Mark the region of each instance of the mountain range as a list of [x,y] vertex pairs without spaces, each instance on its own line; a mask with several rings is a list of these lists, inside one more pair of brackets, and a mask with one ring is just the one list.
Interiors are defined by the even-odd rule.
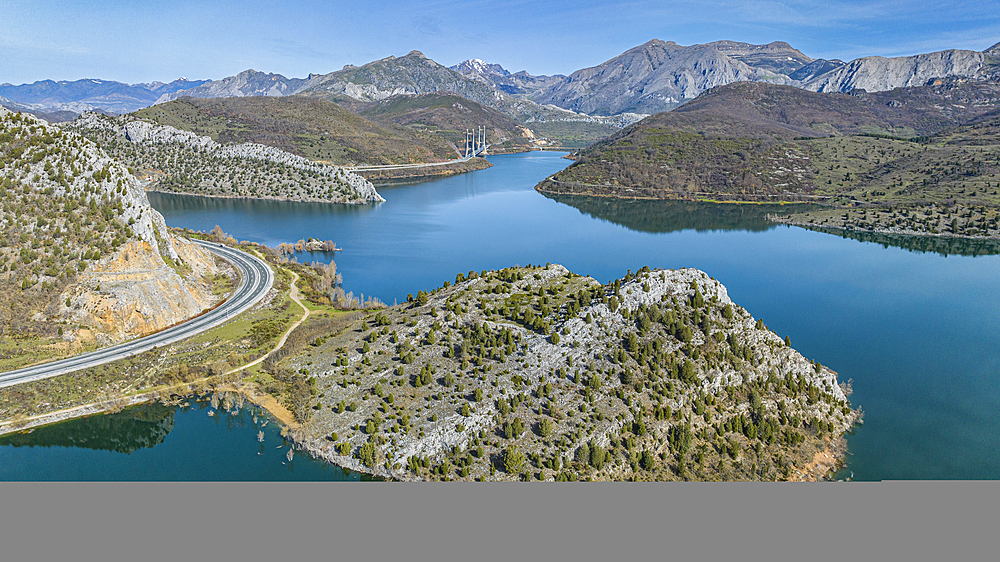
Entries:
[[[534,101],[592,115],[611,115],[627,112],[647,114],[670,110],[714,87],[742,81],[789,85],[816,92],[849,92],[853,90],[882,91],[903,87],[924,85],[935,79],[956,76],[973,79],[997,78],[1000,61],[1000,48],[996,45],[982,52],[956,49],[904,57],[863,57],[847,63],[840,60],[813,59],[784,42],[777,41],[764,45],[725,41],[686,46],[654,39],[594,67],[579,70],[566,77],[521,77],[518,82],[523,96]],[[509,82],[509,75],[479,61],[467,61],[453,68],[468,76],[476,76],[503,89]],[[542,85],[534,89],[528,88],[530,84]]]
[[814,59],[782,41],[759,45],[726,40],[687,46],[655,39],[593,67],[578,70],[569,75],[533,76],[524,71],[513,73],[497,65],[474,58],[448,68],[415,51],[400,57],[391,56],[359,66],[349,65],[337,71],[294,79],[250,69],[225,79],[127,85],[115,82],[92,79],[56,82],[49,80],[17,86],[0,84],[0,101],[9,107],[38,112],[101,110],[113,113],[128,112],[184,96],[201,98],[302,95],[338,102],[376,102],[395,96],[450,92],[496,110],[546,136],[573,124],[583,143],[637,121],[645,115],[673,109],[715,87],[735,82],[768,82],[818,92],[885,91],[901,87],[918,86],[949,77],[995,80],[1000,78],[1000,44],[981,52],[955,49],[904,57],[866,57],[847,62],[836,59]]
[[72,81],[60,81],[46,80],[16,86],[9,83],[0,84],[0,95],[12,104],[17,104],[29,110],[48,111],[68,111],[79,113],[100,109],[107,112],[122,113],[134,111],[153,104],[163,95],[199,86],[211,81],[205,80],[190,80],[180,78],[169,83],[158,82],[134,84],[130,85],[114,81],[94,79],[83,79]]

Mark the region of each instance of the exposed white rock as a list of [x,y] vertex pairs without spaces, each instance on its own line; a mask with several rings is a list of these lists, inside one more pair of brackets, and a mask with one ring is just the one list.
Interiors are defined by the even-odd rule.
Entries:
[[900,87],[923,86],[933,79],[951,76],[973,77],[977,75],[982,67],[986,56],[983,52],[954,49],[912,56],[888,58],[882,57],[866,57],[857,59],[845,65],[817,77],[804,84],[805,89],[818,92],[847,92],[857,88],[869,91],[885,91]]
[[357,193],[362,202],[380,202],[385,201],[370,182],[361,176],[338,167],[318,163],[273,147],[254,143],[220,144],[209,137],[167,126],[159,125],[130,116],[123,116],[112,118],[94,113],[86,113],[73,122],[73,126],[110,131],[133,143],[144,144],[179,144],[220,157],[262,160],[286,165],[291,167],[316,173],[347,184]]

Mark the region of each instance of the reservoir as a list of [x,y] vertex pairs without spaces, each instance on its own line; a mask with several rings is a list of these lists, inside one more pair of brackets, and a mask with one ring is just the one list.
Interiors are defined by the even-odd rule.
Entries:
[[[852,380],[851,402],[865,411],[864,423],[847,439],[850,453],[843,475],[859,480],[904,479],[1000,479],[1000,250],[992,243],[867,235],[847,237],[769,223],[764,217],[776,207],[616,200],[542,195],[532,189],[539,181],[570,164],[560,153],[536,152],[492,157],[490,169],[428,182],[378,187],[386,203],[360,206],[223,199],[151,194],[149,199],[170,225],[208,231],[216,225],[238,239],[274,245],[314,237],[344,248],[335,258],[346,291],[392,304],[419,290],[436,288],[463,272],[551,262],[605,283],[647,265],[653,268],[698,267],[723,283],[734,301],[764,322],[805,356],[837,370],[841,381]],[[296,454],[290,464],[275,422],[261,428],[264,416],[244,407],[234,414],[194,400],[185,407],[146,406],[116,414],[125,421],[95,422],[101,415],[51,426],[64,434],[98,434],[118,444],[112,434],[134,431],[135,418],[162,416],[152,436],[130,441],[128,446],[89,447],[47,428],[0,440],[0,479],[234,480],[355,479],[359,476]],[[298,261],[329,261],[329,253],[300,253]]]

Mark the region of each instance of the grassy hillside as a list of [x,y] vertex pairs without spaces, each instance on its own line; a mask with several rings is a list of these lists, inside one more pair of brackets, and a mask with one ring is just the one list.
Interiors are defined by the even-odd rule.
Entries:
[[367,164],[372,165],[438,161],[456,157],[455,151],[443,140],[430,135],[423,135],[399,126],[373,123],[329,101],[298,96],[283,97],[252,97],[204,99],[184,98],[138,111],[134,116],[208,136],[220,143],[234,143],[251,142],[271,146],[317,161],[341,165]]
[[362,117],[380,123],[392,123],[419,132],[434,135],[462,149],[465,142],[465,132],[481,126],[487,127],[487,141],[493,145],[490,152],[522,151],[531,149],[530,133],[525,127],[493,109],[448,92],[408,96],[395,96],[379,102],[353,104],[354,110]]
[[716,88],[675,111],[654,115],[578,153],[577,163],[537,186],[544,192],[634,198],[766,201],[809,200],[844,206],[867,204],[921,205],[933,202],[996,206],[1000,201],[993,193],[998,185],[994,177],[997,141],[996,108],[1000,106],[1000,86],[994,83],[951,83],[870,94],[817,94],[783,86],[743,83]]

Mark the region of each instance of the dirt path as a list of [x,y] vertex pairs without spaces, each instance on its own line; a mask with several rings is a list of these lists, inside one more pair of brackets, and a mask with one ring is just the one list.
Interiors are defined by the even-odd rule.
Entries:
[[290,334],[310,316],[311,312],[300,299],[301,295],[296,284],[299,279],[299,275],[293,271],[289,271],[293,277],[290,286],[289,298],[301,307],[304,312],[302,317],[291,325],[287,331],[283,334],[274,348],[263,356],[249,363],[230,370],[224,374],[227,375],[245,370],[261,363],[275,352],[282,348]]

